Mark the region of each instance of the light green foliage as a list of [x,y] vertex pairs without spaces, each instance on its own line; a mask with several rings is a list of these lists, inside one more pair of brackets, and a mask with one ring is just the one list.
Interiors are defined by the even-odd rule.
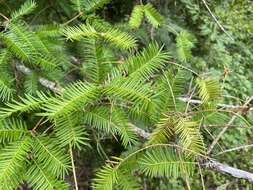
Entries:
[[65,35],[67,39],[74,40],[79,40],[83,38],[89,38],[96,39],[100,38],[104,40],[104,41],[123,49],[128,49],[132,48],[136,46],[136,40],[131,36],[130,35],[115,28],[108,29],[104,30],[104,28],[99,27],[101,28],[96,29],[92,26],[88,24],[83,24],[81,25],[72,27],[68,27],[63,30],[63,34]]
[[64,177],[67,172],[69,168],[70,163],[70,159],[64,152],[57,144],[57,139],[50,138],[41,136],[42,137],[36,137],[34,140],[33,145],[33,149],[34,159],[42,165],[44,167],[41,169],[45,169],[54,176],[64,178]]
[[82,73],[89,81],[100,84],[100,83],[104,81],[109,71],[110,65],[110,58],[109,61],[106,55],[106,51],[105,48],[96,42],[96,40],[92,39],[84,39],[86,40],[82,41],[82,46],[81,46],[84,50],[85,51],[83,63],[83,68]]
[[64,90],[63,94],[58,96],[59,97],[52,98],[45,104],[42,109],[46,112],[39,114],[42,116],[46,116],[50,118],[51,119],[56,119],[61,116],[65,116],[71,113],[73,113],[73,111],[82,110],[82,105],[84,105],[92,102],[97,100],[99,96],[99,92],[100,92],[99,88],[91,84],[86,84],[82,82],[77,82],[77,83],[70,85]]
[[52,70],[59,65],[53,54],[46,46],[42,40],[33,32],[29,31],[28,27],[23,23],[11,23],[9,26],[9,31],[8,31],[4,34],[0,34],[0,37],[9,49],[13,55],[28,63],[37,65],[46,70]]
[[[199,127],[199,123],[193,121],[189,121],[189,119],[185,118],[181,118],[183,119],[179,119],[176,127],[175,128],[175,132],[179,137],[180,141],[179,144],[186,149],[186,155],[190,155],[203,154],[205,153],[205,149],[202,135],[201,135]],[[187,151],[188,150],[190,150],[194,152]]]
[[36,2],[32,0],[28,0],[16,11],[14,11],[11,15],[11,19],[14,20],[12,21],[17,20],[26,15],[28,15],[32,12],[33,12],[36,7]]
[[27,94],[36,94],[36,91],[37,93],[39,87],[38,80],[39,80],[37,75],[33,73],[33,74],[30,75],[26,77],[24,84],[24,87]]
[[21,98],[17,101],[18,100],[14,100],[5,104],[6,106],[0,108],[0,114],[1,114],[0,118],[5,118],[10,116],[13,114],[18,113],[29,112],[37,109],[50,98],[47,96],[42,92],[37,92],[37,97],[27,94],[25,97],[19,97]]
[[9,142],[16,141],[29,134],[29,132],[27,129],[26,123],[23,122],[23,121],[11,119],[7,119],[9,120],[5,120],[1,121],[0,126],[1,124],[0,131],[0,135],[2,144],[3,143]]
[[122,100],[124,99],[130,102],[134,103],[135,106],[140,106],[140,109],[154,109],[155,105],[153,103],[151,98],[155,95],[150,91],[150,85],[148,84],[142,85],[144,84],[136,84],[130,81],[123,82],[124,80],[125,79],[120,80],[120,78],[116,80],[115,80],[106,88],[105,92],[108,96],[113,98],[117,100]]
[[221,89],[218,81],[216,80],[210,79],[206,78],[208,79],[199,79],[196,81],[199,89],[199,95],[205,104],[206,103],[210,101],[219,99],[221,96]]
[[162,24],[163,20],[163,18],[158,11],[154,8],[152,4],[149,3],[145,5],[144,8],[145,14],[147,18],[147,20],[151,23],[149,24],[153,24],[151,25],[156,28]]
[[73,5],[72,4],[73,9],[77,11],[77,12],[81,12],[83,8],[83,4],[82,6],[83,2],[82,0],[71,0],[71,1]]
[[127,116],[126,115],[123,111],[124,110],[113,108],[107,107],[103,107],[99,106],[101,107],[96,107],[91,110],[93,111],[85,111],[83,118],[84,122],[95,128],[103,133],[111,133],[114,135],[119,135],[123,145],[126,147],[136,142],[137,138],[136,135],[133,130],[129,125]]
[[3,101],[7,101],[11,99],[15,93],[15,89],[12,88],[12,80],[13,80],[11,75],[9,72],[9,67],[10,57],[11,59],[9,52],[6,50],[4,50],[0,52],[0,72],[1,76],[0,81],[0,99]]
[[[192,175],[194,168],[195,163],[191,159],[183,157],[182,155],[178,155],[169,148],[163,147],[159,147],[159,145],[155,148],[147,148],[147,150],[137,151],[130,154],[130,156],[122,159],[120,158],[115,158],[111,161],[115,165],[106,165],[97,172],[97,175],[93,182],[94,182],[93,187],[96,189],[112,190],[115,185],[117,185],[123,189],[138,189],[138,186],[135,181],[131,176],[136,171],[140,172],[149,177],[177,177],[185,175]],[[127,162],[129,161],[133,165],[137,166],[133,169],[129,168]],[[138,155],[136,159],[131,160],[131,157],[134,157],[134,155]]]
[[26,138],[26,139],[19,141],[14,142],[8,145],[2,150],[1,151],[0,156],[1,154],[0,161],[0,180],[1,184],[0,189],[4,190],[4,189],[8,190],[12,190],[18,187],[18,185],[22,182],[25,163],[26,161],[26,157],[28,156],[28,152],[30,148],[30,144],[31,142],[29,138]]
[[11,99],[15,91],[15,90],[9,87],[9,85],[4,82],[5,81],[0,80],[0,97],[2,101],[9,100]]
[[89,146],[88,142],[89,140],[88,135],[85,130],[84,127],[79,122],[80,119],[78,115],[74,114],[70,114],[69,116],[63,117],[60,118],[55,120],[55,128],[56,132],[57,140],[59,140],[59,145],[63,147],[65,147],[69,145],[80,150]]
[[97,32],[93,27],[89,25],[84,25],[83,23],[83,25],[71,27],[67,27],[63,32],[63,34],[68,38],[66,39],[75,40],[79,40],[84,37],[93,38],[99,37],[98,36],[99,34]]
[[[178,100],[182,95],[186,93],[185,85],[189,80],[191,76],[189,72],[179,69],[176,74],[173,74],[171,70],[164,72],[162,77],[161,80],[157,81],[157,90],[159,93],[158,99],[162,99],[163,100],[159,102],[159,106],[161,110],[162,111],[166,111],[167,109],[177,111],[181,111],[185,109],[185,103],[184,103]],[[163,107],[165,103],[166,107]]]
[[191,161],[184,158],[181,158],[175,155],[175,153],[169,149],[159,148],[151,150],[150,150],[145,153],[142,158],[140,158],[139,162],[141,170],[145,175],[152,177],[176,177],[181,176],[184,174],[188,174],[192,173],[194,165],[194,162]]
[[171,138],[174,134],[174,126],[176,123],[174,118],[167,116],[169,117],[165,117],[160,120],[156,128],[154,129],[149,138],[148,144],[152,144],[167,143]]
[[159,48],[157,44],[151,44],[146,48],[145,47],[144,51],[137,55],[133,57],[130,57],[126,62],[127,67],[127,71],[129,74],[130,81],[132,79],[147,80],[156,73],[163,68],[164,68],[169,58],[169,54],[166,52],[164,52],[160,49]]
[[160,122],[157,127],[153,132],[150,137],[148,144],[165,143],[169,143],[174,136],[177,136],[180,145],[186,150],[186,154],[188,155],[201,154],[205,152],[204,149],[204,143],[200,131],[198,122],[192,121],[188,118],[184,118],[180,115],[170,115],[168,114],[161,118]]
[[118,175],[120,180],[119,180],[117,185],[118,185],[120,189],[125,190],[138,190],[140,189],[140,185],[138,183],[136,179],[136,175],[135,177],[134,175],[130,173],[130,174],[123,171],[119,171],[121,172],[118,172]]
[[[31,135],[32,131],[29,131],[27,125],[21,121],[15,120],[6,120],[1,123],[1,127],[0,134],[2,142],[7,144],[1,151],[1,161],[0,159],[1,167],[0,166],[1,173],[0,177],[1,183],[1,189],[11,189],[15,188],[25,180],[28,179],[29,183],[33,186],[38,189],[47,189],[51,187],[68,187],[61,182],[57,180],[57,177],[64,177],[64,175],[68,173],[70,160],[68,156],[64,152],[64,150],[59,147],[56,138],[54,141],[52,138],[40,136],[36,137]],[[31,155],[32,160],[28,161],[28,155]]]
[[129,24],[132,28],[139,28],[145,15],[145,18],[146,16],[148,22],[154,27],[156,28],[162,25],[164,19],[162,15],[154,8],[152,4],[148,3],[145,5],[136,5],[134,8],[130,17]]
[[192,53],[191,51],[193,47],[194,49],[195,44],[195,40],[194,36],[186,31],[183,31],[179,33],[176,38],[177,54],[177,56],[180,61],[185,61],[183,62],[190,60],[192,57]]
[[113,185],[117,182],[118,175],[116,170],[111,166],[107,164],[107,165],[102,168],[98,173],[97,171],[97,175],[94,181],[93,188],[93,189],[100,190],[111,190],[113,189]]
[[132,28],[139,28],[141,24],[142,20],[144,16],[144,9],[143,5],[136,5],[133,10],[130,17],[129,24]]
[[97,9],[101,8],[106,4],[112,0],[71,0],[71,1],[73,5],[74,10],[78,11],[79,13],[81,12],[85,12],[89,13],[95,11]]
[[29,177],[27,180],[30,185],[36,190],[41,190],[56,189],[68,190],[68,186],[65,182],[61,180],[57,180],[54,176],[50,174],[47,170],[43,169],[43,165],[38,164],[35,160],[33,164],[26,173],[27,177],[28,175]]

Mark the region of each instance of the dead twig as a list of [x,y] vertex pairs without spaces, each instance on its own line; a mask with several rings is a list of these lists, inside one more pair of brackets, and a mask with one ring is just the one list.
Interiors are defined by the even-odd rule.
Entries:
[[[207,152],[207,154],[210,154],[217,143],[227,130],[228,129],[230,125],[232,125],[234,121],[237,117],[237,115],[241,113],[241,110],[240,110],[234,115],[233,116],[228,123],[217,136],[215,140],[212,143],[209,148]],[[243,106],[245,107],[252,101],[253,97],[253,96],[251,97],[245,102]]]
[[222,31],[233,41],[234,41],[233,37],[228,33],[218,20],[216,16],[213,14],[208,5],[206,1],[207,0],[202,0],[203,3],[211,16],[217,24]]

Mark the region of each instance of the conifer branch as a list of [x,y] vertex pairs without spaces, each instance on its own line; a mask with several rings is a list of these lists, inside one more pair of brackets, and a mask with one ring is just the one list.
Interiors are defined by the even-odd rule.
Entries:
[[[56,93],[58,93],[62,92],[63,88],[58,84],[55,82],[54,82],[42,77],[40,77],[39,80],[42,86],[51,90]],[[246,109],[252,111],[253,109],[253,108],[249,108],[246,104],[246,106],[236,105],[222,104],[218,104],[216,105],[220,108],[229,109],[246,110]],[[16,69],[26,75],[28,75],[32,74],[32,70],[25,66],[21,64],[15,64]],[[198,104],[196,105],[203,104],[204,103],[200,100],[190,99],[186,97],[179,97],[178,99],[183,102],[189,103],[192,104]],[[74,57],[71,57],[72,61],[76,63],[77,64],[79,64],[79,60]]]
[[[202,164],[203,167],[209,169],[222,173],[228,174],[234,177],[248,180],[251,183],[253,183],[253,173],[251,173],[232,167],[226,165],[213,160],[210,160],[205,163]],[[58,93],[62,92],[63,88],[58,85],[54,82],[48,80],[44,78],[40,78],[40,83],[45,87],[53,91],[54,92]],[[134,127],[134,131],[141,137],[145,139],[148,139],[150,135],[151,134],[142,129],[137,127]],[[23,65],[17,64],[16,65],[17,70],[27,75],[31,74],[33,72],[28,68]],[[198,100],[189,100],[185,98],[180,98],[181,101],[191,101],[191,103],[197,104],[201,104],[202,102]],[[237,108],[242,106],[225,105],[224,107],[229,108]],[[223,107],[220,105],[219,105],[219,106]],[[244,105],[245,106],[248,104]]]
[[[211,159],[206,162],[200,165],[203,167],[207,169],[213,170],[219,172],[219,173],[228,174],[236,178],[246,179],[247,180],[251,183],[253,183],[253,173],[248,172],[243,170],[228,166],[229,165],[223,164],[212,159]],[[134,129],[138,135],[145,139],[148,139],[150,135],[150,133],[149,133],[144,130],[137,127],[134,128],[136,129]]]
[[[235,158],[228,158],[231,153],[251,149],[252,144],[231,147],[225,150],[219,145],[227,131],[237,128],[249,131],[252,126],[250,118],[253,107],[253,94],[243,101],[240,97],[250,92],[249,74],[245,65],[248,59],[243,55],[250,55],[249,44],[245,43],[252,32],[248,30],[247,22],[242,28],[240,21],[248,16],[248,12],[243,11],[249,4],[236,4],[231,7],[229,3],[212,4],[209,0],[202,0],[198,3],[184,0],[179,2],[174,12],[176,16],[171,16],[168,11],[175,8],[173,4],[163,4],[140,0],[134,6],[127,3],[118,4],[111,0],[70,0],[69,4],[55,4],[50,1],[47,7],[43,8],[33,0],[26,0],[11,6],[7,2],[0,9],[0,102],[0,189],[9,190],[23,188],[31,188],[36,190],[61,189],[59,190],[91,188],[95,190],[110,190],[114,189],[133,190],[144,188],[149,184],[151,189],[156,188],[154,178],[178,179],[183,181],[178,185],[188,188],[209,188],[212,184],[203,182],[207,174],[201,171],[211,172],[213,176],[220,175],[233,181],[244,181],[253,184],[253,171],[242,167]],[[238,64],[233,65],[223,71],[219,65],[232,63],[234,57],[242,68],[236,77],[226,78]],[[76,148],[80,151],[89,146],[92,150],[87,152],[87,158],[78,163],[75,157]],[[122,23],[113,22],[124,15],[125,8],[133,8],[127,25],[125,15]],[[197,170],[201,178],[193,185],[190,176],[194,181]],[[120,10],[116,17],[110,14],[111,9]],[[89,161],[99,156],[98,163],[90,165]],[[208,60],[213,68],[203,69]],[[242,34],[236,43],[234,38],[238,32]],[[194,69],[183,65],[190,61]],[[219,130],[214,136],[208,129]],[[106,165],[97,170],[103,160]],[[211,142],[205,142],[207,136],[211,137]],[[240,160],[247,165],[247,157]],[[192,23],[183,22],[189,17]],[[228,46],[230,38],[234,47]],[[227,98],[231,98],[233,103],[227,103]],[[198,20],[206,21],[199,26]],[[228,159],[221,160],[223,153]],[[43,11],[49,7],[54,11]],[[78,171],[82,167],[88,171]],[[243,132],[242,137],[249,135]],[[79,178],[85,178],[84,183]],[[219,20],[219,13],[223,19]],[[203,10],[205,14],[199,14]]]

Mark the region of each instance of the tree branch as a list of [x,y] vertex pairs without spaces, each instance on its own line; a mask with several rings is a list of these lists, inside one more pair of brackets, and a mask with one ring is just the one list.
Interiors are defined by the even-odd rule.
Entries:
[[[240,110],[244,110],[249,109],[251,112],[253,109],[251,108],[250,110],[248,106],[236,105],[221,104],[217,104],[217,105],[219,108],[228,109]],[[181,100],[180,101],[188,103],[189,101],[189,103],[199,105],[204,103],[200,100],[196,100],[185,97],[181,97],[177,99]]]
[[230,174],[232,176],[236,178],[246,179],[247,180],[251,183],[253,183],[253,173],[252,173],[242,170],[232,167],[229,166],[218,162],[213,160],[210,161],[204,164],[205,168],[209,169],[226,174]]
[[[62,92],[63,88],[55,82],[48,80],[45,78],[41,77],[40,76],[39,81],[41,84],[43,86],[53,91],[54,92],[58,93]],[[248,109],[248,107],[246,106],[236,105],[218,104],[217,105],[218,107],[226,109],[237,109],[241,110]],[[21,64],[15,64],[16,69],[26,75],[28,75],[32,73],[32,70]],[[181,97],[177,99],[181,100],[180,101],[188,103],[195,104],[199,105],[204,103],[200,100],[198,100],[190,99],[185,97]],[[72,61],[75,61],[77,64],[78,62],[76,59]],[[71,58],[74,59],[74,57]],[[252,110],[252,109],[253,108],[249,109]]]
[[[40,77],[39,80],[40,84],[45,87],[56,93],[61,93],[63,89],[60,85],[55,82],[53,82],[49,80],[45,79],[47,78]],[[27,75],[32,74],[32,70],[31,70],[23,65],[19,64],[15,64],[17,70]]]
[[[219,172],[219,173],[228,174],[236,178],[240,178],[248,180],[251,183],[253,183],[253,173],[248,172],[243,170],[228,166],[229,165],[223,164],[212,159],[210,159],[210,160],[200,165],[203,167],[207,169],[213,170]],[[144,130],[137,127],[134,128],[134,129],[137,134],[141,137],[145,139],[149,138],[150,134]]]
[[[253,183],[253,174],[249,172],[245,171],[232,167],[226,165],[218,162],[214,160],[210,160],[205,163],[202,164],[203,167],[209,169],[216,171],[220,173],[228,174],[234,177],[239,178],[245,179],[249,181],[251,183]],[[58,93],[62,92],[63,88],[61,87],[56,83],[48,80],[44,78],[39,78],[39,82],[45,87],[53,91],[54,92]],[[144,130],[134,126],[134,131],[141,137],[145,139],[147,139],[150,137],[150,133],[149,133]],[[17,64],[16,65],[17,70],[27,75],[31,74],[33,72],[28,68],[23,65]]]

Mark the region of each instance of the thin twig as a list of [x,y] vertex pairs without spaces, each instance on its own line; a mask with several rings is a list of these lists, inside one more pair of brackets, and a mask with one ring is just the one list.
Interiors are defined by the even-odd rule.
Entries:
[[[186,165],[183,164],[183,167],[182,168],[184,172],[184,176],[183,174],[184,178],[184,180],[186,184],[187,190],[191,190],[191,188],[189,180],[189,176],[187,171],[185,167],[184,166]],[[182,150],[181,152],[179,148],[178,150],[178,146],[177,149],[179,152],[178,153],[180,154],[178,154],[180,162],[182,162],[183,163],[182,156],[181,158],[181,154]]]
[[[228,109],[236,109],[240,110],[239,109],[243,110],[244,109],[248,109],[248,106],[237,105],[233,105],[223,104],[218,103],[217,105],[219,108]],[[204,103],[200,100],[191,99],[188,97],[180,97],[177,99],[181,100],[179,101],[188,102],[192,104],[198,104],[196,105],[202,104]],[[252,111],[252,109],[249,110]]]
[[151,27],[150,32],[150,37],[152,41],[154,40],[155,32],[155,28],[153,27]]
[[[203,125],[200,127],[205,128],[223,128],[228,126],[226,125]],[[240,125],[230,125],[227,127],[235,129],[233,128],[245,128],[243,129],[248,128],[248,129],[251,127]]]
[[202,1],[204,4],[209,13],[220,28],[230,39],[234,41],[233,37],[230,35],[220,23],[216,17],[212,12],[209,7],[206,1],[207,0],[202,0]]
[[[193,96],[195,92],[196,88],[197,87],[194,87],[190,95],[189,99],[191,99]],[[187,113],[189,108],[190,102],[191,101],[188,101],[185,109],[185,113]]]
[[[205,127],[204,126],[204,130],[209,134],[213,141],[215,138],[214,137],[209,130]],[[220,149],[223,150],[223,149],[219,143],[219,141],[217,144]]]
[[[232,124],[237,117],[237,115],[241,113],[241,110],[237,112],[238,113],[234,115],[228,123],[218,135],[214,141],[212,143],[209,148],[207,152],[207,154],[210,154],[217,143],[227,130],[228,129],[231,124],[232,126]],[[251,97],[247,100],[243,106],[245,107],[252,101],[253,97],[253,96]]]
[[79,12],[79,14],[78,14],[63,24],[63,26],[66,26],[67,25],[79,17],[83,15],[83,12]]
[[181,68],[189,71],[194,74],[194,75],[199,76],[199,74],[191,69],[187,67],[184,66],[172,61],[167,62],[174,65],[175,65]]
[[73,175],[75,187],[75,190],[78,190],[78,184],[76,176],[76,173],[74,161],[72,149],[71,145],[69,145],[69,149],[71,160]]
[[51,125],[46,129],[44,129],[46,130],[42,133],[45,134],[51,129],[55,126],[53,124]]
[[1,15],[5,20],[9,22],[9,18],[4,15],[5,14],[0,13],[0,17]]
[[212,143],[209,148],[207,152],[207,154],[210,154],[214,148],[216,144],[217,144],[220,139],[224,134],[227,130],[228,128],[234,121],[237,117],[238,116],[234,115],[233,116],[228,123],[217,136]]
[[191,188],[189,180],[189,176],[186,172],[184,176],[184,177],[187,188],[187,190],[191,190]]
[[213,156],[216,156],[226,153],[239,150],[248,148],[253,147],[253,144],[248,144],[250,145],[244,145],[237,147],[229,149],[226,150],[219,153]]
[[175,96],[174,95],[174,91],[173,93],[172,87],[169,80],[164,71],[163,69],[162,71],[165,78],[170,91],[170,93],[172,97],[173,102],[175,110],[177,110]]
[[[35,127],[32,130],[33,133],[36,133],[36,130],[38,127],[45,123],[45,121],[44,122],[42,122],[44,118],[43,116],[40,120],[36,123]],[[46,121],[47,121],[47,120]]]
[[198,161],[198,166],[201,179],[202,187],[203,190],[206,190],[203,176],[201,167],[199,162]]

